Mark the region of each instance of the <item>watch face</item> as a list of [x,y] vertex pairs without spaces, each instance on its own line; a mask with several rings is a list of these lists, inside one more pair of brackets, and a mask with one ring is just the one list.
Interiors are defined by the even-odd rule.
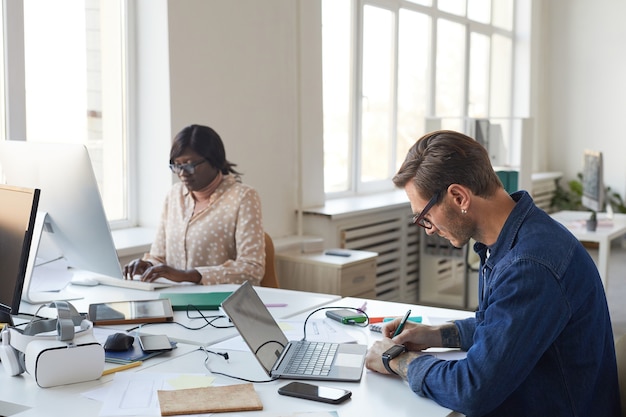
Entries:
[[401,345],[394,345],[385,352],[385,354],[389,356],[390,358],[394,358],[405,352],[406,350],[405,346]]

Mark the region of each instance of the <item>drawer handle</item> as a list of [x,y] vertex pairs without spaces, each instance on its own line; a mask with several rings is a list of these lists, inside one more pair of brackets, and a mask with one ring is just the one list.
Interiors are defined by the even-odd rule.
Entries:
[[363,281],[367,278],[363,275],[355,277],[354,276],[353,281],[354,283],[358,283]]

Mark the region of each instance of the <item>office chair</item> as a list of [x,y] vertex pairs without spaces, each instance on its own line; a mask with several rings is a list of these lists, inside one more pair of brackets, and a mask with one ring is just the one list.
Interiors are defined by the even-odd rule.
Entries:
[[276,288],[280,288],[278,279],[276,275],[275,261],[274,258],[274,247],[273,242],[269,234],[265,233],[265,251],[266,255],[265,266],[265,273],[263,277],[261,282],[261,286],[266,287]]
[[616,352],[617,365],[619,386],[620,392],[620,398],[622,406],[622,417],[626,417],[626,335],[622,335],[616,342],[615,348]]

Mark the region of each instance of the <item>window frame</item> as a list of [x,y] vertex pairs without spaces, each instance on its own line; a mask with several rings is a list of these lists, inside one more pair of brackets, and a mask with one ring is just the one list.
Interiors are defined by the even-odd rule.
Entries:
[[[3,77],[0,83],[0,92],[4,93],[5,100],[0,106],[0,140],[27,140],[26,115],[24,19],[24,10],[22,1],[3,0],[0,21],[0,28],[3,29],[4,39],[0,55],[0,73]],[[132,191],[137,188],[135,164],[131,163],[136,154],[136,146],[129,138],[134,128],[131,117],[135,110],[135,92],[130,89],[133,83],[135,57],[135,35],[132,24],[135,20],[135,5],[127,0],[120,0],[123,15],[120,20],[120,32],[119,37],[123,43],[122,54],[119,58],[122,66],[120,95],[122,104],[119,109],[121,121],[120,132],[123,136],[122,143],[122,165],[126,174],[123,181],[124,218],[109,220],[110,229],[119,229],[137,226],[138,221],[136,193]],[[101,196],[104,190],[100,190]]]

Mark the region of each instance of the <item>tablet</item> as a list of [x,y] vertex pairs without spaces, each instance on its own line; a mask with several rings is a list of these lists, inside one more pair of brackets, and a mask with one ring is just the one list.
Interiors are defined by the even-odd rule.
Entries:
[[169,322],[173,321],[173,311],[169,299],[152,299],[148,300],[128,301],[121,301],[89,304],[89,319],[96,325],[130,324],[135,323],[148,323]]

